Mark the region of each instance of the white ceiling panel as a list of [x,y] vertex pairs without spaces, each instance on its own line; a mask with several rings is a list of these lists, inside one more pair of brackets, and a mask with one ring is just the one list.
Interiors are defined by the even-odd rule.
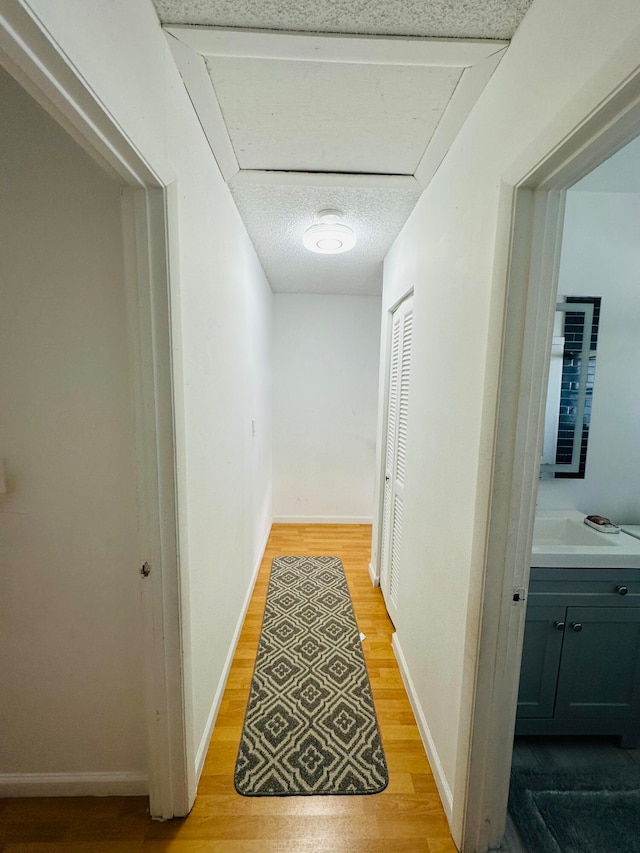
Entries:
[[319,171],[410,175],[414,173],[462,74],[462,68],[285,61],[259,59],[207,57],[206,63],[239,166],[244,169]]

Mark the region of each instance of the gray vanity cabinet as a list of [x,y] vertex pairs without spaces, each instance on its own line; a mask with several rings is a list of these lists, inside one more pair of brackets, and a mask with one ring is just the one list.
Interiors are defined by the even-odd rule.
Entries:
[[566,608],[561,606],[529,606],[527,610],[518,700],[518,718],[553,718],[556,693],[563,641],[563,633],[555,628],[556,624],[564,624]]
[[637,746],[640,733],[640,569],[550,569],[532,569],[526,621],[515,734],[618,734],[624,746]]

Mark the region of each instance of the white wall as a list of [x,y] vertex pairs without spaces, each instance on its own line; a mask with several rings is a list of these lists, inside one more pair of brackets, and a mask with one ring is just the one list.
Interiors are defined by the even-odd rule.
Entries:
[[640,495],[638,491],[638,475],[640,471],[640,443],[637,436],[640,419],[640,278],[640,194],[570,191],[567,198],[559,281],[559,294],[575,296],[598,296],[602,297],[591,421],[585,479],[541,480],[538,492],[538,506],[542,508],[575,508],[583,512],[603,514],[619,522],[640,523]]
[[[185,670],[191,703],[193,762],[200,766],[221,693],[229,653],[271,519],[270,380],[270,336],[271,292],[229,192],[221,176],[175,66],[150,0],[99,0],[90,4],[77,0],[55,5],[47,0],[28,0],[29,6],[137,148],[167,184],[176,180],[179,211],[172,239],[176,246],[171,293],[177,413],[179,527],[186,649]],[[251,419],[256,418],[256,438],[251,436]]]
[[372,514],[374,473],[380,314],[380,297],[276,294],[274,298],[273,344],[274,348],[274,461],[273,500],[274,520],[283,522],[306,521],[370,523]]
[[[178,171],[179,203],[179,290],[173,294],[174,305],[179,302],[180,327],[174,330],[181,363],[179,377],[184,410],[181,428],[185,456],[179,496],[183,523],[183,567],[188,568],[190,638],[194,728],[197,762],[200,767],[221,695],[223,673],[241,612],[271,524],[271,291],[232,200],[219,172],[172,60],[168,57],[167,109],[171,117],[167,137],[172,166]],[[253,439],[250,420],[256,420],[256,435]]]
[[143,708],[139,576],[137,570],[136,497],[121,231],[120,188],[0,69],[0,208],[2,309],[0,315],[0,454],[6,461],[8,494],[0,496],[0,537],[3,541],[0,664],[0,772],[3,783],[26,781],[20,774],[36,774],[31,783],[46,784],[51,773],[68,774],[67,782],[80,785],[89,771],[105,774],[103,790],[142,792],[146,789],[146,737]]
[[503,60],[386,259],[383,310],[387,310],[399,294],[414,286],[414,340],[407,462],[397,637],[413,687],[413,697],[424,724],[440,788],[459,840],[467,764],[490,493],[492,460],[510,219],[499,206],[501,180],[519,180],[636,67],[640,32],[640,7],[632,0],[616,2],[615,14],[595,0],[568,0],[560,5],[550,0],[535,0]]

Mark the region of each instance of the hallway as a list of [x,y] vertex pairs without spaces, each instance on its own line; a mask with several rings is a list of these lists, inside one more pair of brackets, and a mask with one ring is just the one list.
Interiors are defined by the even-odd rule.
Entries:
[[[368,572],[372,528],[367,525],[273,525],[228,681],[200,782],[195,808],[187,819],[155,824],[148,821],[145,798],[107,798],[20,800],[0,800],[0,853],[141,853],[145,851],[169,851],[176,853],[213,850],[306,853],[374,853],[391,849],[396,853],[456,853],[445,816],[390,644],[392,630],[379,589],[372,588]],[[390,776],[389,786],[382,794],[372,796],[243,798],[234,792],[233,773],[260,629],[272,557],[283,555],[339,555],[344,565],[359,628],[367,636],[363,643]]]

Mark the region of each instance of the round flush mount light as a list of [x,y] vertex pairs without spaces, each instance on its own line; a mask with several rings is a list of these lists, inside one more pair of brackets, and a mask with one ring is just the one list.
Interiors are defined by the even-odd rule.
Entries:
[[356,242],[356,237],[353,230],[339,221],[342,217],[342,212],[335,210],[323,210],[318,215],[319,223],[306,229],[303,236],[303,244],[308,250],[322,254],[336,254],[348,251],[354,247]]

